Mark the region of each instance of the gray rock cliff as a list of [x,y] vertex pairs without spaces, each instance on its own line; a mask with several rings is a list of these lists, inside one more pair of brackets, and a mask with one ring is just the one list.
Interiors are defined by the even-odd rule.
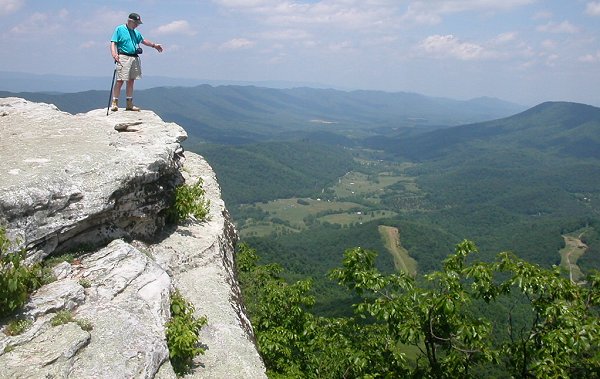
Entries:
[[[57,280],[41,288],[33,294],[19,316],[32,321],[32,326],[19,336],[0,335],[0,378],[174,378],[165,337],[165,323],[169,320],[169,297],[175,288],[196,307],[197,316],[207,316],[208,324],[202,328],[200,339],[207,352],[195,358],[195,368],[186,378],[266,378],[264,366],[256,350],[252,328],[243,308],[235,275],[233,256],[237,235],[224,204],[214,172],[201,156],[183,150],[180,144],[188,135],[178,125],[164,122],[151,111],[106,113],[101,109],[77,115],[61,112],[52,105],[29,102],[18,98],[0,98],[0,221],[17,248],[26,248],[29,262],[34,262],[85,247],[92,249],[70,263],[64,262],[53,268]],[[191,220],[179,226],[165,227],[164,212],[176,186],[186,182],[195,184],[201,178],[210,204],[209,218],[204,221]],[[51,319],[62,310],[70,310],[76,321],[52,327]]]

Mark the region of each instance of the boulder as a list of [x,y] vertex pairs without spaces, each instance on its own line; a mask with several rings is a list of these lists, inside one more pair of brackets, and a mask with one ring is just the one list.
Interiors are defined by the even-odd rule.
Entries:
[[[183,181],[179,171],[183,150],[180,144],[187,136],[186,132],[176,124],[165,123],[152,112],[116,112],[107,117],[103,109],[73,116],[60,111],[53,105],[33,103],[17,98],[1,98],[0,103],[0,123],[1,127],[0,150],[4,156],[0,173],[0,219],[4,220],[9,237],[18,242],[16,248],[26,247],[35,262],[55,252],[103,244],[120,237],[151,238],[164,224],[160,214],[167,206],[174,188]],[[114,130],[114,125],[128,123],[137,123],[138,133],[125,133]]]
[[[52,270],[57,280],[36,290],[17,317],[31,321],[31,328],[13,337],[0,332],[0,378],[175,378],[166,341],[165,324],[170,318],[169,302],[171,293],[176,289],[195,306],[197,316],[207,316],[208,324],[202,329],[200,339],[207,352],[197,357],[190,378],[266,378],[264,365],[256,349],[252,327],[245,312],[235,274],[233,255],[237,235],[221,196],[216,176],[206,161],[199,155],[183,151],[181,144],[187,133],[178,125],[164,122],[152,111],[107,113],[102,109],[75,116],[62,112],[52,105],[29,102],[18,98],[0,98],[0,146],[3,156],[0,166],[0,223],[15,243],[13,249],[27,249],[29,261],[34,262],[66,252],[75,253],[78,257],[56,265]],[[210,203],[210,212],[206,220],[191,219],[178,226],[165,226],[165,210],[170,204],[175,187],[185,182],[192,184],[200,180]],[[60,325],[53,321],[58,314],[71,316]],[[10,320],[0,320],[1,331]]]

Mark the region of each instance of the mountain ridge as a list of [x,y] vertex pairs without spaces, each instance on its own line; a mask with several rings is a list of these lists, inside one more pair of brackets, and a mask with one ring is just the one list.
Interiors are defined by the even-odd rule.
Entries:
[[[438,98],[404,92],[392,93],[366,90],[348,91],[302,87],[287,89],[279,89],[251,86],[211,86],[205,84],[193,87],[157,87],[145,90],[136,90],[135,100],[142,108],[152,109],[166,121],[176,122],[188,131],[191,139],[197,138],[211,142],[225,143],[229,137],[232,143],[245,143],[255,141],[285,139],[289,134],[327,131],[360,137],[371,134],[378,134],[377,128],[392,133],[397,129],[426,130],[449,126],[495,119],[513,114],[526,109],[519,105],[497,100],[484,99],[463,101],[444,98]],[[52,103],[62,110],[74,114],[96,109],[108,101],[108,91],[87,91],[78,93],[58,94],[36,93],[12,93],[0,92],[0,96],[17,96],[38,102]]]
[[[487,143],[500,145],[517,141],[521,141],[522,147],[536,148],[541,150],[545,150],[559,146],[559,138],[565,140],[570,143],[560,148],[564,154],[582,157],[589,156],[600,159],[600,108],[580,103],[564,102],[545,102],[517,114],[496,120],[455,126],[428,132],[412,137],[397,138],[386,141],[384,146],[381,140],[372,139],[370,146],[391,149],[396,153],[414,159],[431,159],[450,152],[454,148],[458,146],[462,148],[472,142],[486,140]],[[586,146],[585,152],[576,148],[579,143]]]

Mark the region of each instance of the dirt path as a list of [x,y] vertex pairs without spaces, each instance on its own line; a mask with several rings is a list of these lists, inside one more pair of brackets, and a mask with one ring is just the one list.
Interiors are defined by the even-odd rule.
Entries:
[[577,237],[567,235],[563,235],[565,242],[565,248],[560,250],[561,260],[561,266],[569,270],[569,277],[572,282],[576,283],[582,280],[584,276],[577,264],[577,260],[583,255],[588,248],[588,246]]
[[402,247],[400,240],[399,231],[396,227],[382,226],[378,228],[381,235],[385,242],[386,247],[394,259],[395,268],[404,272],[414,277],[417,271],[417,262],[411,257],[406,249]]

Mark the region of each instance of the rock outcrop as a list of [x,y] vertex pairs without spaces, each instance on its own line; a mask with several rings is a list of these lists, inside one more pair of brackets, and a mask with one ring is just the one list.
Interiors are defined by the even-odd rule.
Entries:
[[[31,262],[86,248],[87,252],[68,263],[61,263],[53,268],[57,280],[37,290],[18,316],[32,321],[32,326],[19,336],[0,335],[0,377],[45,378],[174,378],[165,337],[165,323],[169,320],[169,296],[175,288],[194,305],[198,316],[206,315],[209,323],[202,329],[200,339],[207,352],[195,360],[196,367],[187,376],[196,378],[265,378],[265,368],[256,350],[251,325],[244,312],[234,270],[233,253],[237,235],[221,197],[214,172],[201,156],[183,151],[180,142],[186,138],[186,132],[176,124],[166,123],[150,111],[105,113],[102,109],[75,116],[62,112],[52,105],[33,103],[17,98],[1,98],[0,103],[0,221],[17,248],[26,248]],[[177,227],[165,227],[164,212],[176,186],[184,182],[196,183],[201,178],[211,208],[207,221],[192,220]],[[57,326],[51,320],[66,309],[74,320]]]

